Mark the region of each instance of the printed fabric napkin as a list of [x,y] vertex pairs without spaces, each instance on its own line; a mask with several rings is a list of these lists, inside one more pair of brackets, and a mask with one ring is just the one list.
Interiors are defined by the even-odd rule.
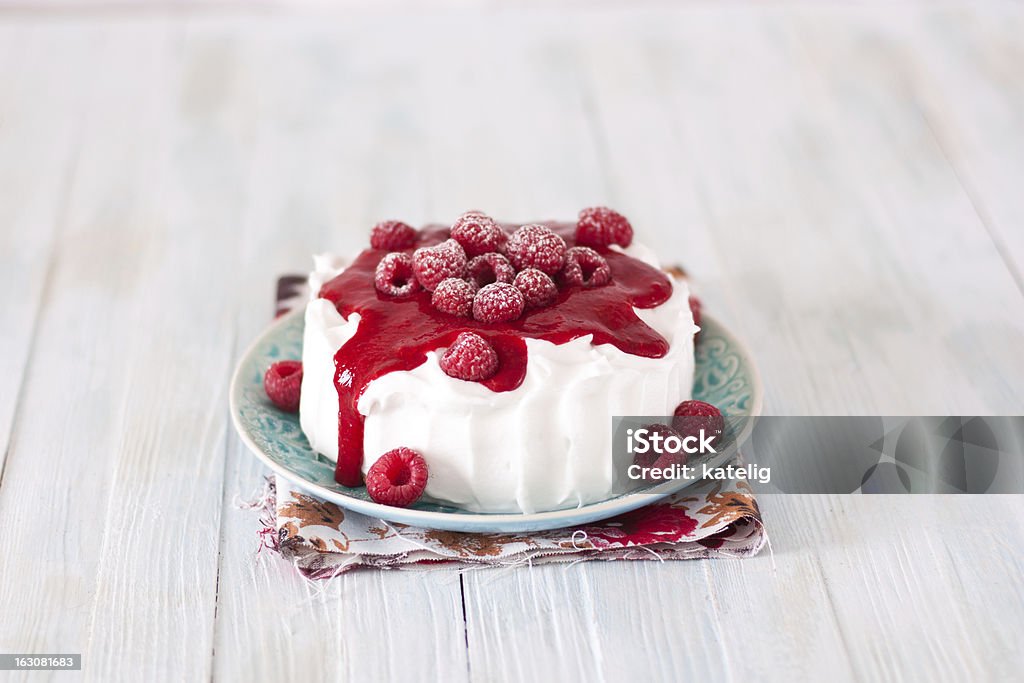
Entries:
[[[480,566],[510,566],[591,560],[669,560],[751,556],[759,552],[768,541],[751,487],[744,480],[704,481],[650,505],[613,518],[578,527],[520,534],[481,534],[432,530],[391,523],[340,508],[336,504],[318,499],[279,475],[270,476],[260,501],[263,545],[292,562],[303,575],[312,579],[328,578],[358,567],[385,569],[426,569],[441,565],[461,567]],[[304,278],[288,275],[279,279],[277,295],[278,316],[304,302]]]

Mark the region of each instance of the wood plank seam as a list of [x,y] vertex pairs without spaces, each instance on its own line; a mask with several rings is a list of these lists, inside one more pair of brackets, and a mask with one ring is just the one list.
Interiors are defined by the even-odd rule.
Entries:
[[731,651],[727,646],[728,638],[722,623],[721,612],[721,607],[714,589],[711,573],[711,566],[709,561],[703,561],[702,571],[709,601],[711,606],[711,615],[716,636],[715,640],[719,650],[724,669],[723,674],[725,680],[730,681],[737,680],[732,663]]
[[1017,264],[1002,238],[994,228],[992,218],[969,176],[967,170],[961,168],[951,151],[948,142],[936,127],[928,111],[922,108],[919,113],[965,194],[974,211],[989,237],[995,249],[1015,283],[1019,292],[1024,296],[1024,275],[1021,271],[1021,265]]
[[11,418],[11,425],[0,466],[0,490],[1,492],[11,451],[13,447],[22,415],[22,401],[30,371],[35,359],[36,341],[45,304],[49,298],[56,269],[57,249],[67,218],[71,197],[71,192],[77,170],[81,148],[81,136],[82,124],[80,118],[74,137],[74,146],[69,156],[66,169],[61,180],[59,206],[55,221],[53,238],[50,243],[47,264],[33,318],[25,356],[17,386],[14,411]]
[[851,656],[850,642],[842,620],[836,608],[835,599],[824,570],[819,552],[813,552],[813,565],[816,571],[818,580],[823,590],[826,599],[828,603],[829,615],[842,644],[848,669],[856,680],[866,680],[862,672],[858,670],[855,658]]
[[466,597],[465,584],[463,574],[460,570],[459,575],[459,583],[463,632],[466,654],[466,668],[467,680],[472,681],[472,662],[469,651],[469,629],[467,616]]
[[[224,413],[225,424],[223,446],[220,517],[218,521],[218,539],[217,544],[218,552],[215,581],[213,605],[213,617],[210,624],[210,641],[211,645],[209,675],[211,683],[214,678],[216,651],[216,638],[218,622],[220,598],[220,579],[224,555],[225,531],[225,513],[228,508],[228,502],[226,498],[228,494],[227,482],[228,478],[229,455],[232,439],[237,438],[231,423],[230,408],[225,406]],[[232,349],[229,365],[229,373],[236,364],[239,352],[238,345],[239,327],[236,313],[230,348]]]

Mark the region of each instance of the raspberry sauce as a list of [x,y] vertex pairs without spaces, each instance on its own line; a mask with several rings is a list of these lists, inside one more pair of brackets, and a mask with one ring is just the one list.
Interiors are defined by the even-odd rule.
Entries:
[[[510,391],[522,384],[528,362],[524,338],[535,338],[561,344],[592,333],[594,344],[610,344],[629,354],[654,358],[663,357],[669,350],[668,341],[638,318],[632,308],[653,308],[665,302],[671,295],[673,285],[664,273],[640,261],[613,250],[598,249],[610,266],[612,277],[610,284],[593,288],[574,286],[560,288],[554,303],[544,308],[527,310],[518,320],[489,324],[437,311],[431,303],[431,292],[421,291],[400,299],[378,293],[374,284],[375,268],[387,251],[371,249],[363,251],[345,271],[323,286],[318,296],[332,302],[344,318],[356,312],[361,317],[356,334],[335,354],[335,383],[339,398],[339,455],[334,479],[345,486],[354,487],[362,484],[363,436],[363,417],[357,410],[358,399],[371,381],[390,372],[411,370],[426,361],[426,352],[449,346],[462,331],[474,331],[489,340],[499,355],[499,372],[481,383],[496,392]],[[421,231],[413,248],[438,244],[448,237],[448,228],[430,226]],[[559,233],[570,247],[574,245],[574,223],[547,223],[548,227]],[[509,232],[514,226],[503,226]]]

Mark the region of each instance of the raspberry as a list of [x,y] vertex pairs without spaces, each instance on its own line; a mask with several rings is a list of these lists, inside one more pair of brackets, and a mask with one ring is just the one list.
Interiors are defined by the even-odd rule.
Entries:
[[449,278],[461,278],[465,274],[466,266],[466,255],[461,245],[453,239],[449,239],[436,246],[417,249],[413,255],[413,270],[421,286],[428,291],[433,291],[442,280]]
[[593,207],[580,210],[576,231],[576,242],[580,245],[603,248],[616,244],[626,248],[632,242],[633,230],[627,219],[617,212],[606,207]]
[[496,282],[485,286],[476,293],[473,304],[473,316],[476,320],[486,323],[493,323],[511,321],[520,317],[525,307],[525,301],[522,293],[512,284]]
[[561,274],[562,278],[567,285],[583,286],[589,288],[605,285],[611,280],[611,272],[610,267],[605,258],[589,247],[572,247],[566,251],[565,264]]
[[505,239],[505,233],[495,221],[481,212],[469,211],[460,216],[452,226],[450,233],[452,238],[459,242],[466,252],[467,256],[472,257],[496,251]]
[[[687,454],[684,449],[677,452],[657,452],[652,446],[646,453],[635,453],[633,463],[643,468],[665,469],[674,464],[685,465],[687,461]],[[662,450],[664,451],[664,440],[672,435],[682,441],[683,436],[674,429],[666,425],[658,424],[650,424],[643,427],[649,431],[659,434],[661,438]],[[660,481],[663,477],[656,477],[647,472],[646,481]],[[651,441],[652,434],[648,434],[647,439]]]
[[464,280],[456,278],[447,278],[439,283],[432,294],[432,305],[440,312],[466,317],[470,316],[476,289],[473,285]]
[[[701,326],[702,314],[702,305],[701,300],[694,296],[690,296],[688,301],[695,325],[699,327]],[[694,335],[694,340],[697,341],[700,336],[701,332],[699,329]]]
[[491,252],[472,258],[467,265],[468,276],[478,288],[494,282],[512,283],[517,273],[506,257],[498,253]]
[[538,308],[546,306],[554,300],[558,292],[557,287],[551,277],[542,271],[532,268],[528,268],[516,274],[513,284],[523,295],[526,308]]
[[479,335],[471,332],[462,332],[455,341],[444,353],[439,362],[441,369],[448,375],[454,378],[469,381],[483,381],[493,376],[497,371],[499,363],[498,355],[492,345],[485,339]]
[[706,436],[713,436],[715,440],[712,444],[717,445],[720,438],[724,431],[724,419],[719,409],[713,405],[699,400],[687,400],[679,404],[675,409],[672,425],[677,432],[684,436],[699,436],[699,432],[703,429]]
[[688,301],[694,322],[698,326],[700,326],[702,314],[702,302],[696,297],[691,295]]
[[508,239],[506,246],[506,251],[510,260],[515,268],[519,270],[533,267],[549,274],[555,274],[561,269],[566,251],[566,246],[564,240],[545,226],[539,225],[529,225],[518,228]]
[[381,222],[374,226],[371,232],[370,242],[371,248],[390,251],[399,251],[414,246],[417,240],[417,231],[403,222],[390,220]]
[[425,488],[428,477],[428,468],[422,456],[414,450],[401,446],[384,454],[369,468],[365,480],[367,491],[373,501],[382,504],[398,507],[407,507],[419,499]]
[[419,290],[420,285],[414,273],[413,260],[408,254],[400,252],[393,252],[384,256],[378,264],[375,273],[375,286],[378,291],[391,296],[400,297],[407,296]]
[[293,360],[274,362],[268,369],[264,376],[264,388],[267,395],[277,407],[288,412],[297,412],[299,408],[301,383],[303,374],[303,368],[301,362]]

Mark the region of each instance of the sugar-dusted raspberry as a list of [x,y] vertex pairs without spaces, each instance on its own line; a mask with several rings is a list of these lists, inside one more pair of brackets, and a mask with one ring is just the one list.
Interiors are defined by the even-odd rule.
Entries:
[[560,276],[567,285],[591,288],[606,285],[611,279],[611,272],[609,264],[605,258],[589,247],[572,247],[566,251],[564,267]]
[[468,276],[478,288],[494,282],[512,283],[516,274],[515,269],[506,257],[498,253],[492,252],[471,258],[467,265]]
[[515,276],[513,284],[523,295],[526,308],[540,308],[548,305],[556,298],[558,291],[556,285],[550,276],[537,269],[529,268],[521,271]]
[[[674,464],[685,465],[687,461],[687,454],[684,449],[677,452],[668,452],[665,448],[665,441],[669,436],[676,437],[682,443],[683,436],[674,429],[666,425],[656,423],[645,425],[644,429],[648,430],[647,440],[652,446],[644,453],[638,452],[634,453],[634,463],[642,468],[648,468],[663,470]],[[653,437],[656,433],[660,437],[661,453],[653,448]],[[664,478],[648,472],[643,478],[648,481],[659,481]]]
[[520,318],[525,306],[525,301],[522,293],[512,284],[496,282],[485,286],[476,293],[473,304],[473,316],[476,320],[487,323],[506,322]]
[[264,376],[264,388],[267,395],[276,406],[288,412],[297,412],[299,408],[301,383],[303,375],[303,367],[301,362],[293,360],[274,362],[268,369]]
[[469,211],[460,216],[451,227],[450,236],[460,243],[469,257],[477,256],[491,252],[496,252],[504,241],[506,236],[503,230],[492,218],[478,211]]
[[490,378],[496,373],[499,365],[499,358],[493,346],[485,339],[479,335],[471,332],[462,332],[442,356],[439,362],[441,369],[448,375],[454,378],[469,381],[482,381]]
[[417,249],[413,255],[413,269],[420,284],[425,290],[432,291],[443,280],[449,278],[461,278],[465,275],[466,267],[466,255],[461,245],[453,239],[449,239],[436,246]]
[[428,477],[428,468],[422,456],[414,450],[401,446],[384,454],[370,467],[365,478],[367,492],[374,502],[397,507],[407,507],[419,499],[425,488]]
[[381,259],[376,268],[374,281],[376,289],[382,293],[397,297],[403,297],[419,291],[420,285],[414,273],[413,260],[410,255],[402,252],[393,252],[386,255]]
[[632,242],[633,230],[628,220],[616,211],[606,207],[590,207],[580,211],[577,223],[576,234],[576,241],[579,245],[604,248],[614,243],[626,248]]
[[438,311],[453,315],[469,317],[471,313],[473,302],[476,291],[476,287],[465,280],[457,278],[447,278],[439,283],[432,294],[432,304]]
[[374,226],[371,232],[370,242],[371,248],[390,251],[400,251],[414,246],[417,240],[417,233],[415,229],[400,221],[391,220],[381,222]]
[[519,228],[508,239],[505,250],[514,267],[519,270],[533,267],[549,274],[555,274],[561,269],[566,251],[566,245],[563,239],[547,227],[540,225],[527,225]]
[[682,402],[675,408],[672,425],[675,430],[684,436],[699,436],[699,432],[703,429],[706,436],[714,436],[716,445],[724,430],[724,419],[720,410],[714,405],[698,400],[688,400]]

